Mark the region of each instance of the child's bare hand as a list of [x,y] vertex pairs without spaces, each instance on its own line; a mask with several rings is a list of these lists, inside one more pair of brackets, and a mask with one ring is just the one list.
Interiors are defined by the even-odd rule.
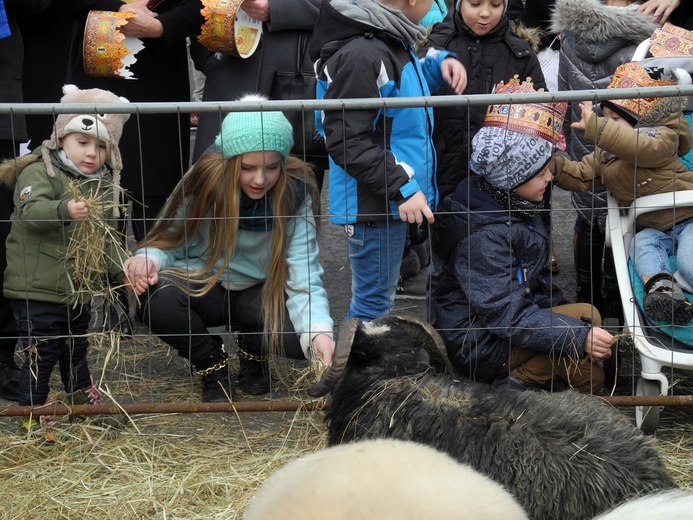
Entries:
[[149,286],[158,283],[158,274],[152,260],[144,256],[137,255],[127,259],[124,263],[124,271],[129,284],[134,292],[138,295],[143,294]]
[[585,344],[585,351],[594,361],[598,362],[610,358],[612,354],[611,346],[616,339],[607,331],[599,327],[593,327],[588,333]]
[[467,86],[467,77],[466,70],[462,64],[456,58],[446,58],[441,65],[441,71],[444,81],[452,87],[456,94],[461,94]]
[[575,122],[571,124],[571,128],[579,130],[585,131],[587,127],[587,123],[590,117],[593,112],[593,105],[591,101],[586,101],[578,104],[581,109],[581,117],[580,121]]
[[84,199],[80,199],[76,200],[74,199],[69,201],[67,207],[69,215],[75,220],[85,220],[88,216],[89,211],[87,203]]
[[404,222],[415,223],[422,223],[424,218],[430,223],[434,223],[434,217],[433,213],[429,207],[425,196],[422,191],[417,191],[413,196],[398,207],[400,219]]

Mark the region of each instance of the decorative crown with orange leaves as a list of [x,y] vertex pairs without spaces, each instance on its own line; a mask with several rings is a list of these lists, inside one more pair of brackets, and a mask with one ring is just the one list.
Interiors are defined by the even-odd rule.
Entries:
[[[560,150],[566,150],[566,143],[563,128],[565,115],[567,108],[567,102],[550,102],[548,103],[539,103],[490,105],[485,116],[484,125],[502,128],[538,137],[553,144]],[[502,81],[495,87],[492,93],[497,94],[531,93],[542,92],[543,89],[535,90],[530,77],[520,83],[519,76],[516,75],[506,83]]]
[[[609,84],[607,89],[669,86],[677,84],[677,78],[653,78],[643,66],[637,62],[629,62],[619,66],[615,71]],[[651,110],[653,106],[660,102],[663,98],[649,97],[639,97],[634,99],[623,99],[609,100],[609,102],[622,108],[640,119]]]

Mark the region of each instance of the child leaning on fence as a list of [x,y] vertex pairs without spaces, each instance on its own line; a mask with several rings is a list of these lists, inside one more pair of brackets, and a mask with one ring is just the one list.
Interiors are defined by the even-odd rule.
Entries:
[[[143,319],[153,332],[189,361],[201,379],[203,401],[222,402],[232,398],[233,389],[227,366],[227,357],[219,337],[209,335],[208,327],[227,326],[240,333],[237,345],[240,364],[239,386],[244,392],[259,395],[270,391],[269,354],[280,354],[296,359],[310,358],[313,351],[329,366],[334,351],[333,326],[326,292],[322,282],[323,269],[319,262],[315,215],[319,201],[314,175],[307,163],[289,155],[293,140],[291,124],[280,111],[231,112],[223,121],[214,145],[201,156],[178,185],[164,207],[163,213],[134,256],[126,261],[126,269],[138,294],[148,291],[143,307]],[[266,100],[260,96],[245,96],[241,101]]]
[[[330,158],[329,185],[330,219],[334,224],[345,225],[352,275],[352,297],[347,316],[370,320],[389,313],[393,307],[409,223],[434,222],[432,210],[438,201],[435,180],[435,153],[432,141],[433,114],[431,108],[422,107],[378,108],[355,110],[327,110],[321,113],[326,144]],[[430,95],[430,88],[436,89],[446,80],[458,94],[464,88],[466,77],[463,67],[449,52],[432,50],[420,61],[414,52],[415,45],[426,37],[426,29],[418,23],[431,7],[431,0],[414,1],[400,0],[327,0],[322,5],[310,48],[318,74],[317,98],[328,99],[365,98],[395,98]]]
[[[549,232],[542,221],[543,198],[552,178],[550,167],[556,141],[561,142],[564,104],[490,105],[483,126],[473,139],[470,165],[473,175],[463,179],[452,194],[442,201],[432,235],[434,262],[431,296],[432,323],[444,339],[450,359],[460,375],[482,382],[522,389],[533,388],[558,389],[570,386],[584,393],[596,392],[603,386],[604,374],[599,362],[611,356],[613,337],[601,327],[599,312],[588,303],[567,304],[560,291],[547,280],[543,273],[550,251]],[[522,83],[516,78],[505,84],[501,82],[495,93],[534,93],[531,83]]]
[[[639,197],[660,193],[693,189],[693,175],[678,158],[690,151],[693,141],[690,125],[681,112],[686,98],[675,97],[623,99],[601,102],[602,117],[593,112],[591,102],[582,103],[581,120],[571,125],[584,131],[586,140],[595,144],[595,151],[578,162],[556,157],[556,184],[566,189],[582,190],[591,188],[594,179],[599,180],[622,206],[628,207]],[[676,255],[679,271],[688,284],[693,284],[693,207],[674,208],[645,213],[637,221],[637,233],[631,243],[630,257],[635,271],[645,285],[644,311],[652,320],[682,325],[693,320],[693,308],[673,276],[669,261],[670,255]],[[682,69],[660,68],[646,68],[635,61],[617,67],[608,88],[665,86],[691,82],[690,75]]]
[[[91,376],[87,362],[88,337],[87,332],[91,317],[90,304],[94,287],[85,282],[88,268],[102,277],[104,269],[114,280],[125,283],[123,265],[126,255],[115,233],[116,203],[120,194],[117,184],[122,166],[118,144],[128,114],[61,114],[56,119],[53,134],[29,155],[6,161],[0,167],[1,182],[15,187],[11,230],[7,240],[7,267],[5,273],[4,294],[11,302],[25,356],[19,383],[19,404],[37,406],[45,403],[49,393],[49,379],[56,362],[67,396],[64,401],[69,404],[99,404],[100,396]],[[103,222],[102,242],[95,246],[101,253],[102,266],[81,265],[81,254],[75,247],[75,237],[87,220]],[[73,85],[65,85],[61,102],[101,103],[128,102],[110,92],[98,89],[81,90]],[[39,425],[33,417],[22,421],[23,429],[30,431]]]

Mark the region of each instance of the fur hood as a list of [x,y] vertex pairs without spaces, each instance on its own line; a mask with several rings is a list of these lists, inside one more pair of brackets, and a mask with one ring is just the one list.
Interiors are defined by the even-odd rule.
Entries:
[[14,159],[7,159],[0,164],[0,183],[5,184],[8,188],[12,189],[16,183],[18,176],[26,167],[38,161],[41,158],[36,154],[32,153]]
[[665,118],[678,113],[681,113],[681,118],[683,118],[682,110],[686,105],[686,98],[684,97],[672,96],[674,97],[666,97],[662,98],[656,103],[652,107],[646,114],[641,117],[636,125],[636,128],[645,127],[655,127],[661,125]]
[[599,0],[557,0],[552,14],[550,29],[553,33],[572,32],[577,39],[594,43],[607,41],[618,38],[638,43],[650,37],[653,32],[658,26],[650,21],[647,16],[634,10],[622,7],[614,7],[605,5]]
[[514,34],[520,38],[528,42],[530,46],[535,53],[538,53],[541,40],[542,32],[540,28],[529,27],[518,21],[511,21],[511,29]]

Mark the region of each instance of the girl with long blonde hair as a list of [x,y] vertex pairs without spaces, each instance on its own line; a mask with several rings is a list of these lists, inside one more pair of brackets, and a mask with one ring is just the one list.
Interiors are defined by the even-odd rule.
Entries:
[[281,112],[235,112],[226,116],[214,145],[192,166],[171,195],[160,217],[134,256],[126,262],[127,273],[137,294],[146,294],[141,315],[152,331],[190,361],[202,381],[204,402],[224,401],[231,397],[233,386],[228,375],[226,355],[219,340],[209,334],[208,327],[228,326],[239,333],[238,349],[240,362],[239,386],[244,392],[257,395],[269,392],[271,381],[267,356],[278,353],[292,358],[310,358],[312,350],[329,366],[334,351],[333,324],[322,280],[323,270],[318,260],[317,231],[314,214],[318,212],[319,196],[312,171],[306,163],[288,155],[292,145],[292,127]]

